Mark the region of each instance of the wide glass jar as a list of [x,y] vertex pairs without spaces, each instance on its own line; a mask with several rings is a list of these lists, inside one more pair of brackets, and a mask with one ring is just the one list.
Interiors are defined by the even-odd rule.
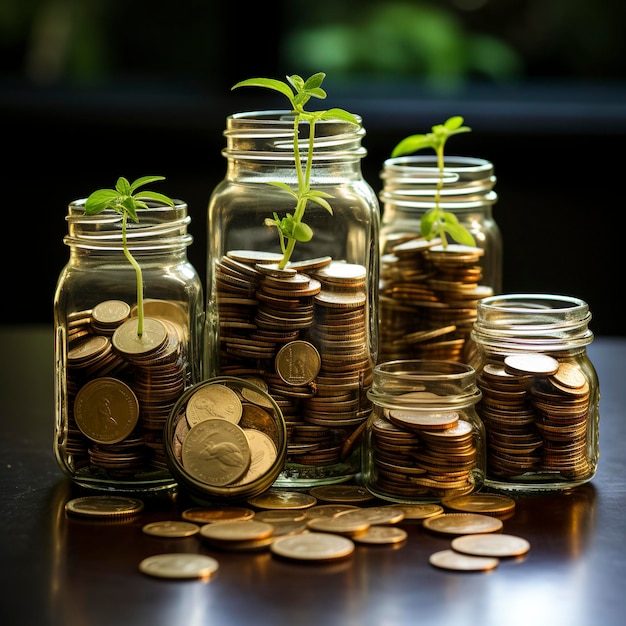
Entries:
[[[362,143],[364,126],[338,120],[318,121],[314,129],[310,189],[327,194],[332,213],[312,201],[307,202],[304,220],[313,232],[310,241],[298,242],[285,269],[277,267],[283,257],[277,228],[266,225],[268,219],[294,214],[295,200],[287,190],[269,183],[280,183],[296,190],[298,183],[294,145],[294,118],[287,110],[238,113],[227,118],[225,156],[227,165],[225,177],[212,192],[208,209],[208,243],[205,370],[211,376],[252,377],[272,396],[281,409],[287,425],[287,449],[285,467],[277,479],[277,486],[303,486],[347,481],[361,470],[358,437],[372,406],[367,396],[378,347],[377,325],[379,208],[375,192],[363,178],[360,164],[366,153]],[[304,154],[309,144],[309,124],[301,121],[298,134]],[[300,157],[305,168],[306,153]]]
[[190,220],[186,203],[176,200],[174,208],[153,203],[147,209],[138,211],[139,223],[127,222],[127,247],[141,269],[143,290],[138,294],[136,270],[123,253],[122,216],[109,208],[97,215],[85,216],[84,199],[70,203],[66,219],[69,230],[63,241],[69,248],[69,260],[59,276],[54,299],[55,365],[55,418],[54,450],[59,467],[80,486],[100,490],[139,491],[160,491],[176,485],[168,469],[163,439],[163,430],[170,411],[185,388],[202,378],[202,338],[204,318],[203,288],[197,273],[186,257],[192,237],[187,231]]
[[[380,195],[382,210],[380,241],[380,361],[411,358],[442,359],[465,361],[465,345],[476,316],[476,303],[480,298],[500,293],[502,281],[502,240],[500,230],[491,212],[497,199],[493,164],[487,160],[460,156],[446,156],[443,174],[438,170],[436,155],[391,157],[385,161],[380,175],[383,185]],[[445,243],[436,238],[427,241],[421,234],[421,218],[438,203],[441,210],[453,215],[474,237],[475,246],[460,245],[449,237]]]
[[400,503],[437,502],[444,498],[467,494],[479,489],[483,485],[485,469],[485,432],[475,408],[482,395],[476,384],[475,371],[471,366],[454,361],[398,360],[378,364],[374,371],[374,383],[368,394],[374,405],[363,440],[363,483],[373,495],[385,500]]
[[516,491],[561,490],[577,486],[590,481],[596,473],[599,454],[599,383],[595,369],[587,355],[586,348],[594,338],[588,326],[591,316],[587,303],[575,297],[549,294],[507,294],[485,298],[477,304],[477,319],[471,334],[472,352],[470,363],[476,368],[478,385],[483,395],[477,411],[485,425],[487,440],[487,467],[486,484],[497,489]]

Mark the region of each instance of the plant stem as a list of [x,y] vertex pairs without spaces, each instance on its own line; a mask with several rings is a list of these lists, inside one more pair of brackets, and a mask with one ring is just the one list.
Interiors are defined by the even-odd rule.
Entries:
[[136,273],[137,293],[137,311],[138,319],[137,334],[140,338],[143,333],[144,312],[143,307],[143,287],[142,272],[141,268],[136,260],[128,250],[126,233],[127,231],[127,214],[124,212],[122,222],[122,238],[124,255],[134,268]]
[[[443,143],[434,148],[437,156],[437,162],[439,173],[439,178],[436,186],[435,201],[436,217],[437,221],[440,221],[440,204],[441,192],[444,182],[444,145]],[[442,229],[440,233],[440,237],[444,248],[447,247],[447,238],[444,230]]]

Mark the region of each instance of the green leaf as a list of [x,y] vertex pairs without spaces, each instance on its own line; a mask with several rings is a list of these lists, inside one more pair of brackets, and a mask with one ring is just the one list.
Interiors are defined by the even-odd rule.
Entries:
[[156,192],[148,191],[144,191],[134,196],[136,200],[150,200],[163,203],[169,206],[174,207],[175,205],[174,201],[166,195]]
[[273,79],[263,78],[254,78],[245,80],[239,82],[232,87],[231,90],[241,87],[246,86],[259,87],[271,89],[279,92],[283,94],[288,98],[290,102],[293,102],[294,94],[292,90],[285,82]]
[[93,192],[87,199],[85,203],[85,215],[94,215],[98,214],[115,202],[119,195],[117,191],[110,189],[102,189]]
[[328,110],[323,112],[319,119],[338,119],[356,124],[359,124],[357,117],[351,113],[343,109],[339,108],[332,108]]
[[313,235],[313,230],[306,224],[301,222],[294,225],[292,233],[292,237],[297,241],[302,242],[307,242],[311,240]]
[[435,148],[433,140],[430,135],[420,134],[412,135],[405,138],[398,143],[393,150],[391,156],[395,158],[395,157],[407,155],[426,148]]
[[318,72],[310,76],[305,82],[303,88],[308,91],[314,90],[319,88],[323,82],[326,76],[326,74],[322,72]]
[[268,184],[272,185],[281,189],[285,191],[290,194],[290,195],[296,199],[297,199],[297,192],[291,189],[291,187],[285,183],[276,181],[269,181]]
[[435,211],[431,210],[425,213],[421,218],[420,223],[421,233],[426,239],[430,239],[437,233],[433,228],[437,217]]
[[446,223],[444,230],[460,244],[465,245],[472,246],[476,246],[474,238],[468,230],[464,227],[458,223],[454,224]]
[[116,190],[122,195],[131,195],[131,189],[129,181],[123,177],[119,177],[116,184]]
[[162,176],[145,176],[140,178],[139,178],[133,182],[130,186],[129,193],[133,193],[137,188],[153,182],[157,182],[166,179]]

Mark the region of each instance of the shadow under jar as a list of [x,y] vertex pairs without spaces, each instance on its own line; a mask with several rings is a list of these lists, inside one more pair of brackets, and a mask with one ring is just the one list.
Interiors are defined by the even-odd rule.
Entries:
[[[377,318],[379,208],[376,195],[361,173],[361,160],[367,154],[361,143],[365,133],[363,126],[334,119],[316,122],[311,165],[310,189],[327,193],[332,214],[314,202],[307,202],[304,220],[314,233],[310,241],[298,242],[284,270],[277,267],[283,257],[277,229],[266,225],[266,219],[294,213],[295,199],[284,189],[269,183],[279,182],[297,189],[296,157],[305,165],[306,155],[296,156],[294,148],[294,117],[287,110],[240,113],[226,118],[226,176],[211,193],[208,211],[207,315],[205,369],[209,375],[254,377],[278,404],[286,422],[288,439],[285,466],[275,484],[285,486],[306,486],[347,481],[361,470],[358,437],[372,409],[367,395],[378,350]],[[301,146],[308,146],[310,126],[302,121],[297,132]]]
[[[148,209],[138,211],[139,223],[127,222],[127,248],[141,268],[143,287],[141,302],[138,297],[137,273],[123,252],[122,216],[110,208],[96,215],[84,215],[85,199],[70,203],[66,217],[68,232],[63,241],[70,249],[69,261],[60,273],[54,298],[55,366],[55,421],[54,450],[59,467],[76,483],[89,489],[137,492],[154,492],[174,488],[175,482],[168,469],[163,437],[164,426],[172,408],[185,388],[202,378],[203,288],[196,271],[187,258],[187,248],[193,241],[187,230],[190,220],[185,203],[177,199],[174,208],[150,202]],[[143,309],[143,325],[139,323],[140,305]]]

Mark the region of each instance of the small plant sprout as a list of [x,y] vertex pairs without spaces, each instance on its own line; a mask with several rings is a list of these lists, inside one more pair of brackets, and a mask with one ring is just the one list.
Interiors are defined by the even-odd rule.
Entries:
[[[234,85],[232,89],[247,86],[267,88],[280,92],[288,98],[294,118],[293,148],[297,175],[297,188],[293,189],[285,183],[279,182],[269,183],[289,193],[295,200],[294,214],[288,213],[281,219],[275,211],[272,218],[266,218],[264,224],[278,229],[281,250],[283,257],[279,264],[279,268],[284,269],[291,258],[296,242],[309,242],[313,236],[312,228],[302,220],[309,200],[324,208],[329,214],[333,214],[332,208],[327,199],[333,197],[322,191],[311,189],[310,183],[315,136],[315,125],[319,120],[338,119],[357,124],[358,120],[354,115],[340,108],[310,112],[304,109],[310,98],[325,99],[327,94],[321,87],[326,73],[318,72],[305,80],[296,74],[287,77],[287,82],[265,78],[253,78],[241,81]],[[299,123],[308,122],[310,126],[305,165],[303,170],[299,138]]]
[[111,209],[122,215],[122,239],[124,254],[135,270],[137,287],[137,308],[138,320],[137,333],[140,337],[143,333],[144,312],[143,307],[143,277],[141,267],[128,249],[127,238],[127,224],[128,218],[139,224],[138,210],[149,208],[145,201],[153,201],[163,203],[174,208],[174,201],[167,196],[160,193],[145,190],[137,191],[140,187],[153,182],[164,180],[163,176],[144,176],[131,183],[124,177],[118,178],[115,189],[102,189],[95,191],[85,200],[85,215],[96,215],[107,209]]
[[471,233],[459,223],[457,217],[452,213],[441,210],[440,205],[440,199],[444,181],[444,149],[447,139],[453,135],[472,131],[470,127],[463,125],[464,119],[458,115],[448,119],[442,124],[433,126],[431,133],[411,135],[405,138],[396,145],[391,154],[392,158],[407,155],[426,148],[433,148],[437,157],[437,165],[439,173],[435,196],[435,206],[422,216],[420,226],[422,235],[428,240],[438,236],[441,240],[443,247],[447,247],[447,234],[454,238],[459,244],[475,246],[475,240]]

